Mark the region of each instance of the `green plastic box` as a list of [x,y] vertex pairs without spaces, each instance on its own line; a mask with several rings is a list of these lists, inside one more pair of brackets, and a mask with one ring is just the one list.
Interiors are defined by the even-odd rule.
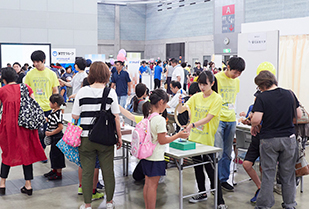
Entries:
[[186,139],[181,139],[181,142],[180,139],[178,139],[174,141],[169,144],[170,147],[173,148],[181,150],[191,150],[196,148],[196,143],[190,141],[184,140]]

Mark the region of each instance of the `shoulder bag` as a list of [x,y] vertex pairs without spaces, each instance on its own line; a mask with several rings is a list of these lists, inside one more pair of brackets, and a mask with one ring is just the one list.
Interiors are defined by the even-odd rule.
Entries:
[[103,91],[103,93],[101,107],[100,111],[97,117],[94,118],[92,122],[93,126],[91,130],[89,130],[88,139],[92,142],[108,146],[112,146],[118,143],[118,138],[116,130],[115,116],[112,114],[111,109],[107,110],[106,109],[106,104],[108,95],[110,91],[110,88],[106,87],[105,87]]

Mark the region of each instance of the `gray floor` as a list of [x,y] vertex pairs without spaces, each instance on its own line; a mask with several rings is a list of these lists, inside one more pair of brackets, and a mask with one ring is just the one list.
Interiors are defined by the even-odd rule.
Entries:
[[[83,202],[83,197],[77,195],[78,183],[77,166],[67,160],[67,167],[63,171],[63,179],[60,181],[48,181],[41,175],[50,170],[50,163],[44,164],[39,162],[34,164],[34,179],[32,183],[34,191],[33,196],[29,197],[19,192],[19,190],[24,184],[23,175],[21,166],[11,168],[10,174],[7,183],[7,196],[0,196],[0,209],[18,208],[29,209],[72,208],[78,208]],[[115,161],[116,187],[115,195],[114,199],[116,203],[116,208],[127,209],[140,209],[144,208],[143,193],[143,183],[135,182],[132,177],[131,174],[136,164],[136,160],[132,158],[130,162],[129,171],[129,177],[122,177],[122,161]],[[167,175],[164,183],[159,184],[157,199],[157,209],[178,209],[178,171],[175,167],[167,170]],[[235,186],[235,192],[223,192],[224,198],[230,209],[243,208],[247,209],[255,207],[249,201],[255,193],[256,187],[252,181],[245,181]],[[197,192],[193,168],[184,169],[184,195],[195,192]],[[298,187],[296,199],[298,204],[297,209],[303,209],[308,208],[308,199],[309,189],[307,189],[308,177],[304,177],[304,193],[300,193]],[[213,196],[208,193],[208,200],[195,204],[189,204],[187,199],[184,200],[184,208],[200,209],[205,208],[213,208]],[[236,181],[241,181],[248,178],[243,169],[239,166],[236,175]],[[104,199],[102,200],[94,201],[92,205],[94,209],[102,209],[107,207]],[[273,208],[277,209],[281,208],[282,197],[274,192],[276,202]],[[69,112],[71,108],[71,103],[66,111]],[[45,149],[48,157],[49,150]],[[211,185],[207,182],[207,188]]]

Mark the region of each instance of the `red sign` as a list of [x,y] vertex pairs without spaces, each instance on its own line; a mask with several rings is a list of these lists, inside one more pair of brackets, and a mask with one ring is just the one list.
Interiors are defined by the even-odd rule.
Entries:
[[235,5],[233,4],[234,5],[230,5],[224,6],[222,8],[222,16],[226,15],[230,15],[235,14]]

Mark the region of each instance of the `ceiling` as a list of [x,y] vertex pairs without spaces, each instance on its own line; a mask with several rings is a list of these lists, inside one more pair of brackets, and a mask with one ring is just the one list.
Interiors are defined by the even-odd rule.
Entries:
[[98,4],[106,4],[121,5],[125,5],[140,4],[144,4],[161,3],[169,2],[173,2],[176,0],[116,0],[118,1],[114,0],[97,0]]

